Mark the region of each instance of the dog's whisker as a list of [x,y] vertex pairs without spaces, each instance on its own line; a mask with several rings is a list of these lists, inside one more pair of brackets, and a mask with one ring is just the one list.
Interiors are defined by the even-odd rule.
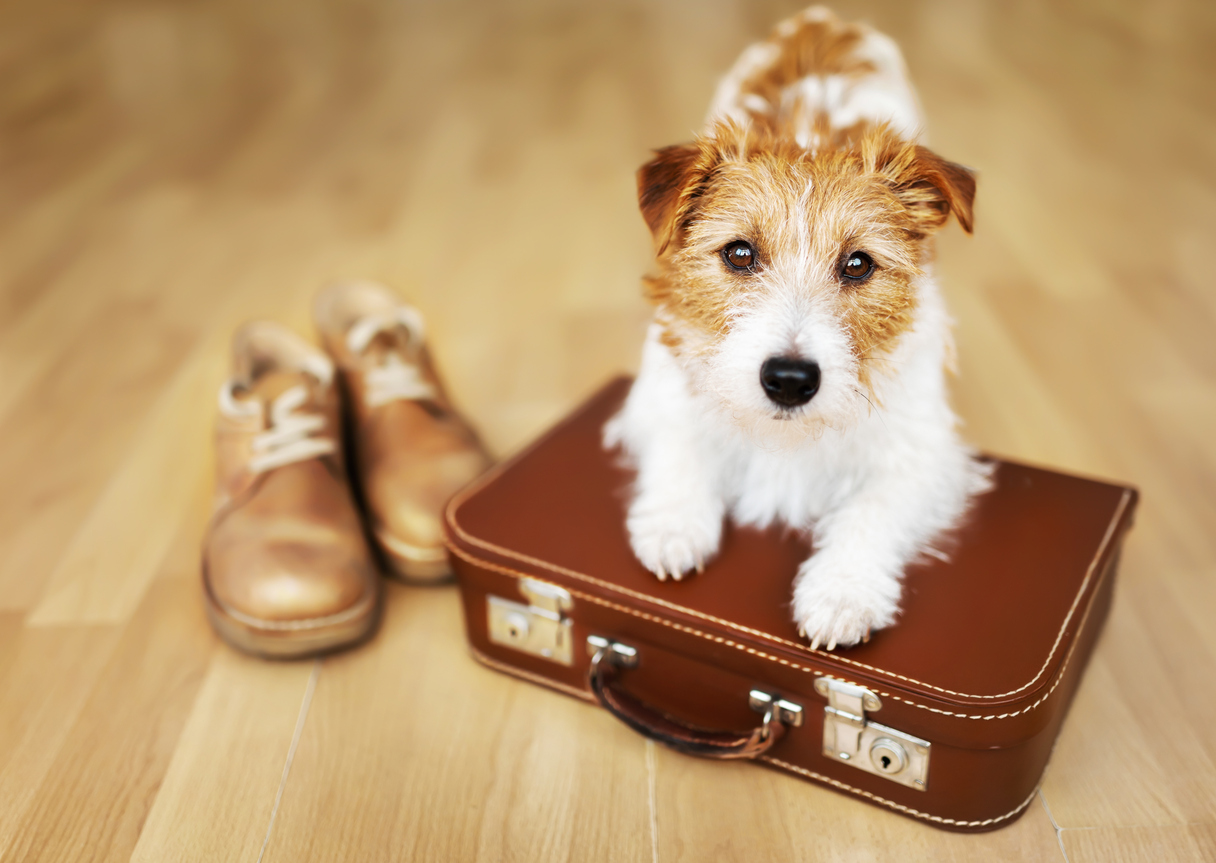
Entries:
[[883,413],[877,405],[859,389],[853,386],[852,391],[866,401],[868,404],[872,413],[876,414],[885,427],[886,427],[885,417],[883,417]]

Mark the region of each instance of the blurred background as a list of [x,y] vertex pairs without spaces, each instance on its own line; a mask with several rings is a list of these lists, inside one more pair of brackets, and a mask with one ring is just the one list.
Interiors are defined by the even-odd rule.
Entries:
[[[260,666],[213,642],[197,602],[197,546],[209,510],[213,403],[233,327],[252,317],[273,317],[311,334],[310,297],[329,279],[382,279],[421,308],[448,388],[500,457],[525,444],[615,372],[635,369],[648,311],[639,294],[651,243],[636,206],[633,173],[652,149],[692,137],[718,78],[742,49],[803,4],[795,2],[491,2],[14,0],[0,7],[0,484],[11,492],[0,501],[0,800],[0,859],[122,859],[246,853],[301,860],[324,845],[275,846],[267,818],[311,786],[287,783],[282,757],[299,724],[301,754],[311,751],[301,693],[352,704],[394,665],[376,646],[314,666]],[[1011,854],[1076,859],[1170,859],[1216,852],[1216,339],[1216,288],[1210,263],[1216,227],[1216,5],[1206,0],[1023,2],[837,2],[842,17],[867,19],[901,43],[928,117],[932,148],[979,171],[975,236],[951,226],[940,238],[940,275],[957,324],[961,372],[953,391],[971,441],[999,454],[1138,484],[1145,499],[1126,554],[1116,609],[1049,773],[1042,811],[990,839]],[[649,757],[652,839],[655,859],[748,859],[743,837],[763,820],[732,821],[741,781],[798,812],[846,813],[854,843],[885,834],[910,857],[994,859],[994,846],[967,844],[782,777],[741,779],[615,738],[606,759]],[[384,638],[419,608],[450,627],[428,631],[451,674],[514,705],[535,704],[604,745],[607,718],[473,668],[462,652],[454,594],[393,589]],[[476,847],[541,859],[526,813]],[[265,776],[208,771],[205,752],[268,752]],[[590,783],[575,789],[569,823],[628,804]],[[569,859],[633,859],[606,831],[552,847],[602,850]],[[765,835],[773,853],[813,860],[794,827]],[[419,802],[398,786],[378,796],[387,819]],[[372,761],[403,741],[361,725]],[[200,811],[231,829],[170,828]],[[405,697],[380,709],[387,724],[418,709]],[[271,716],[261,738],[232,716]],[[318,836],[304,816],[282,835]],[[382,859],[365,834],[354,859]],[[443,849],[444,820],[423,807]],[[426,682],[393,678],[393,685],[420,693]],[[542,783],[519,800],[557,793]]]
[[[22,323],[44,352],[59,338],[69,347],[54,358],[7,350],[18,374],[8,395],[42,389],[53,361],[102,402],[127,375],[170,376],[214,334],[249,316],[271,316],[303,326],[307,297],[326,279],[359,275],[386,280],[424,308],[453,388],[501,453],[520,444],[609,372],[634,365],[643,308],[637,284],[650,256],[647,234],[637,213],[632,174],[653,147],[687,139],[698,128],[715,81],[740,50],[801,4],[776,2],[665,3],[143,2],[72,2],[7,4],[0,109],[5,345]],[[1179,383],[1152,349],[1162,335],[1181,359],[1209,368],[1212,290],[1201,263],[1211,231],[1212,11],[1207,3],[838,3],[842,15],[869,19],[900,40],[925,103],[932,146],[981,172],[977,236],[946,235],[942,262],[966,357],[960,404],[975,422],[992,409],[1009,423],[974,430],[987,444],[1037,457],[1042,424],[983,381],[975,339],[986,326],[969,308],[979,302],[1035,366],[1092,362],[1092,351],[1070,355],[1092,330],[1110,333],[1113,313],[1131,315],[1105,375],[1123,379],[1123,393]],[[1060,392],[1058,410],[1092,427],[1102,423],[1090,394]],[[157,389],[145,385],[124,412],[133,422]],[[100,406],[79,420],[96,427],[109,417]],[[1119,309],[1104,295],[1116,285]]]

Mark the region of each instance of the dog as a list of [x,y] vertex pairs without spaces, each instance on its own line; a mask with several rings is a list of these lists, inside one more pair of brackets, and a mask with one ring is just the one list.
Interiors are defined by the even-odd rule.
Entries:
[[975,184],[973,171],[939,157],[921,144],[922,115],[896,42],[865,25],[844,23],[823,7],[813,7],[779,24],[769,39],[746,49],[716,90],[704,130],[693,143],[662,148],[637,174],[640,209],[655,241],[656,263],[643,288],[656,311],[645,342],[639,374],[621,411],[605,427],[604,446],[620,449],[637,472],[625,524],[635,557],[661,580],[701,572],[719,548],[724,517],[759,529],[777,523],[812,535],[812,555],[801,564],[793,587],[792,618],[813,649],[851,646],[893,623],[899,609],[903,569],[924,554],[942,556],[939,538],[962,518],[972,497],[989,487],[989,471],[961,441],[947,395],[946,374],[952,365],[951,323],[933,273],[933,236],[952,216],[971,233]]

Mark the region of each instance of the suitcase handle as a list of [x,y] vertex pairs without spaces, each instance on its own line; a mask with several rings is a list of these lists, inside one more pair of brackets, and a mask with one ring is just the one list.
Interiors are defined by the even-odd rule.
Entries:
[[[753,706],[763,708],[763,720],[758,728],[745,732],[719,732],[702,730],[687,725],[665,714],[615,686],[623,669],[637,666],[638,657],[634,648],[596,636],[588,638],[588,647],[593,653],[588,673],[589,686],[599,704],[633,730],[682,753],[717,759],[751,759],[763,754],[783,737],[786,727],[781,718],[778,699],[753,692]],[[756,703],[756,696],[769,700]]]

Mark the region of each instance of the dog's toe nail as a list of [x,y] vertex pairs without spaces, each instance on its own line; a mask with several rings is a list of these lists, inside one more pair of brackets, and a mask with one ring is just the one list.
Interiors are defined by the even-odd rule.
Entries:
[[684,575],[684,573],[681,569],[677,568],[673,568],[671,575],[673,580],[677,581],[681,581]]
[[657,566],[655,574],[660,581],[665,581],[667,577],[667,574],[663,566],[661,564]]
[[817,650],[819,646],[820,641],[819,636],[814,636],[811,641],[811,650]]
[[698,574],[703,574],[705,570],[705,566],[703,558],[699,554],[695,558],[695,569]]
[[826,646],[826,650],[831,651],[835,649],[836,645],[836,638],[831,638]]
[[869,643],[871,636],[871,631],[868,627],[862,639],[863,643]]

